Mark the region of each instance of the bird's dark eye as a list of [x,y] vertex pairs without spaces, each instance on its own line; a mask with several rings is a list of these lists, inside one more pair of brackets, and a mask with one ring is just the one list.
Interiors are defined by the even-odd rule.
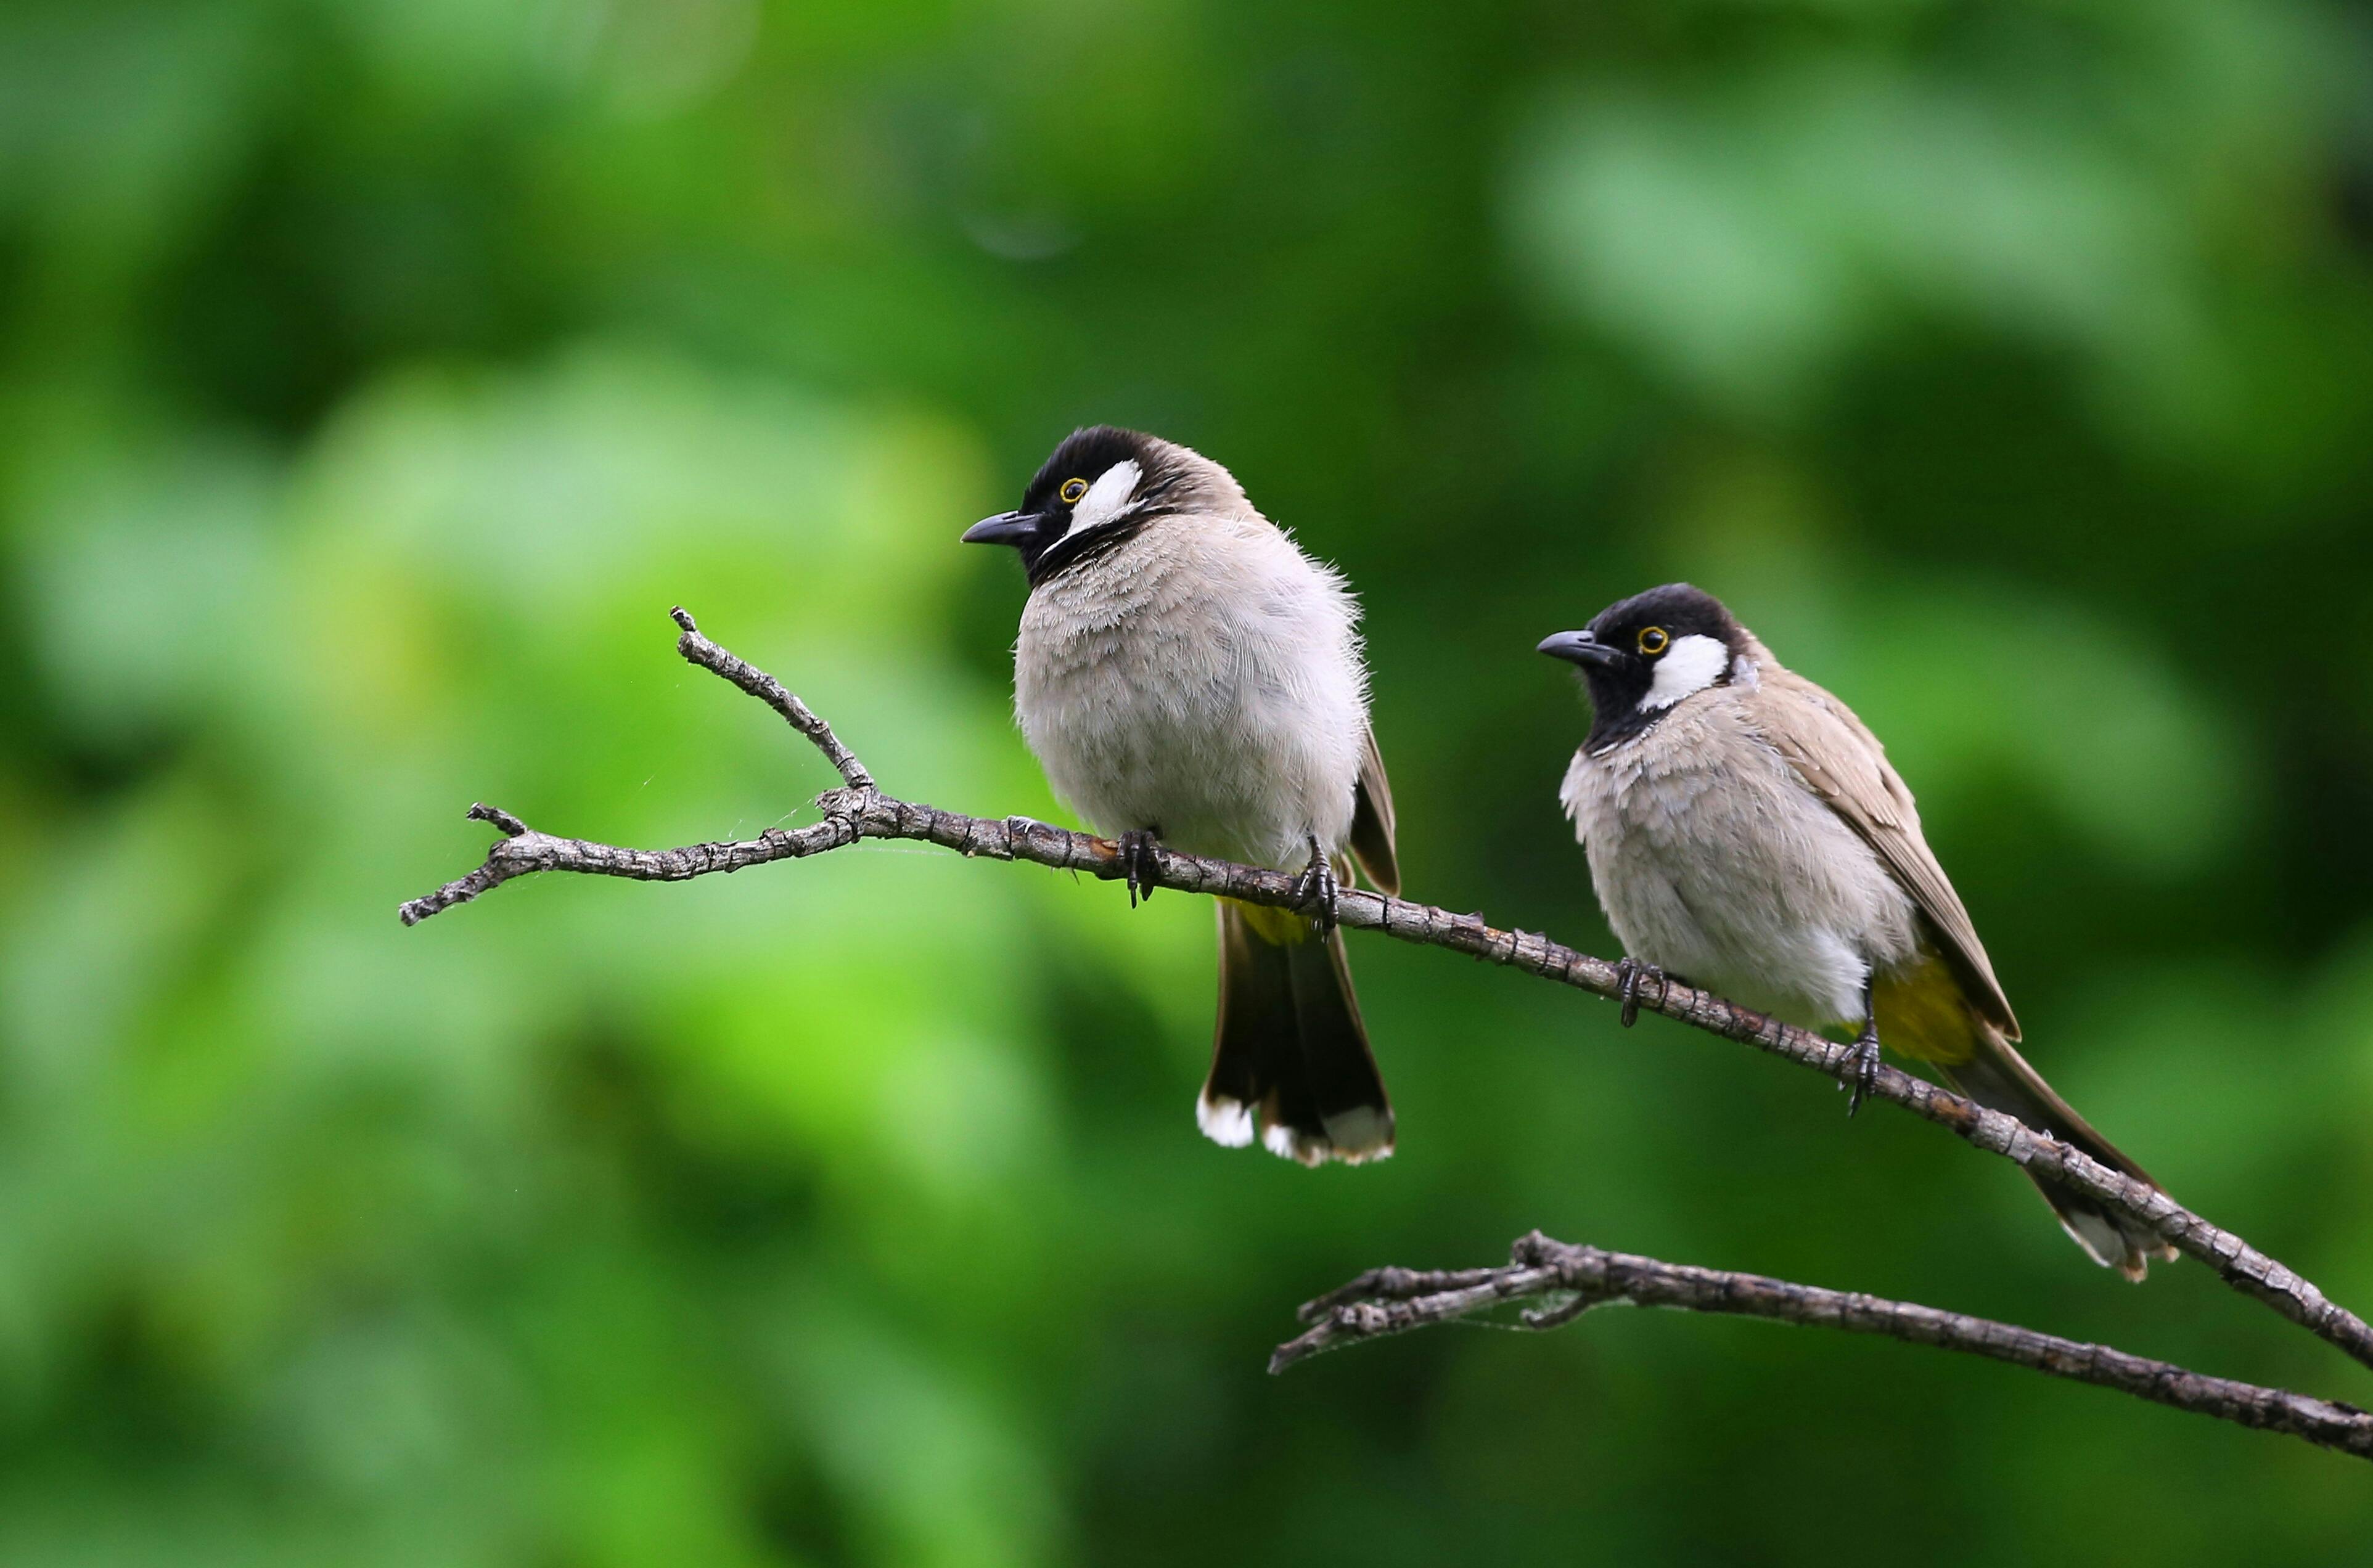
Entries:
[[1084,480],[1075,477],[1066,481],[1058,490],[1059,500],[1068,505],[1075,505],[1085,496],[1090,487]]
[[1638,633],[1637,645],[1641,654],[1650,656],[1661,655],[1668,645],[1669,640],[1667,633],[1662,628],[1651,626],[1642,630]]

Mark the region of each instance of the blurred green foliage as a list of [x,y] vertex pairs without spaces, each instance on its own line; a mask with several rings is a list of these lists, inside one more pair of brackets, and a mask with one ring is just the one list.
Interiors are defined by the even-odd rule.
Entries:
[[1700,581],[1888,738],[2054,1081],[2176,1191],[2362,1307],[2373,1302],[2373,26],[2337,0],[1610,0],[1598,6],[746,0],[14,0],[0,19],[0,1556],[12,1563],[1266,1563],[2351,1561],[2373,1536],[2373,1493],[2350,1460],[1983,1365],[1757,1325],[1605,1313],[1550,1338],[1442,1331],[1263,1377],[1292,1303],[1375,1262],[1479,1263],[1533,1225],[1572,1238],[1925,1300],[2365,1401],[2363,1373],[2180,1263],[2133,1290],[2087,1266],[2011,1171],[1736,1050],[1428,951],[1354,944],[1403,1150],[1380,1168],[1310,1173],[1195,1135],[1212,978],[1206,908],[894,845],[684,888],[534,881],[406,933],[392,908],[476,860],[475,797],[555,830],[658,845],[797,822],[827,776],[763,711],[672,657],[670,604],[803,691],[895,791],[961,809],[1059,816],[1006,717],[1016,574],[953,541],[1077,422],[1135,423],[1208,450],[1362,588],[1413,893],[1607,947],[1553,787],[1585,715],[1535,640],[1658,580]]

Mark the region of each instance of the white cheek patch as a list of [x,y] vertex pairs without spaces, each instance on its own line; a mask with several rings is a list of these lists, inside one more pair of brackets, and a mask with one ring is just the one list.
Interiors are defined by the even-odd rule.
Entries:
[[1637,705],[1641,710],[1666,709],[1685,698],[1713,684],[1730,665],[1730,652],[1720,640],[1701,634],[1690,634],[1676,640],[1656,664],[1650,689]]
[[1137,461],[1127,459],[1105,470],[1075,505],[1066,538],[1083,533],[1111,520],[1124,509],[1133,496],[1142,472]]

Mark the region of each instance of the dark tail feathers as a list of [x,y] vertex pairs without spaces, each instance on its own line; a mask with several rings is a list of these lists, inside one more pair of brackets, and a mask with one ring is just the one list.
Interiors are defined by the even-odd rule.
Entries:
[[1257,1132],[1270,1152],[1312,1167],[1334,1158],[1354,1164],[1391,1155],[1395,1120],[1361,1019],[1339,930],[1322,937],[1298,914],[1222,901],[1218,904],[1220,993],[1213,1063],[1198,1107],[1198,1121],[1206,1135],[1227,1146],[1251,1144]]
[[[2056,1093],[2008,1042],[1988,1028],[1979,1054],[1967,1063],[1943,1070],[1949,1085],[1984,1107],[2012,1115],[2024,1123],[2075,1146],[2094,1160],[2157,1188],[2157,1182],[2098,1132]],[[2141,1282],[2153,1257],[2172,1261],[2177,1251],[2155,1233],[2063,1188],[2038,1179],[2037,1187],[2073,1238],[2101,1265],[2115,1268],[2130,1281]]]

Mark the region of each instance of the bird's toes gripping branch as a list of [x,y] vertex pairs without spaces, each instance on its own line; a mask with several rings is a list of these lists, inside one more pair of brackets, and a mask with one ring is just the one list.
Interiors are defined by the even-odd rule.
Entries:
[[1294,883],[1298,909],[1316,924],[1322,935],[1331,933],[1338,925],[1339,900],[1339,882],[1330,859],[1314,834],[1309,840],[1310,860]]
[[1640,1008],[1640,989],[1643,981],[1653,981],[1657,988],[1660,1005],[1665,993],[1666,976],[1660,968],[1627,956],[1615,965],[1619,1005],[1619,1024],[1628,1029],[1635,1025]]
[[1876,1090],[1881,1063],[1881,1050],[1874,1017],[1868,1017],[1851,1047],[1853,1075],[1851,1084],[1841,1079],[1840,1089],[1851,1089],[1848,1114],[1853,1116],[1864,1099]]
[[1120,862],[1132,909],[1141,902],[1149,902],[1152,892],[1159,884],[1158,830],[1140,829],[1123,832],[1117,839]]

